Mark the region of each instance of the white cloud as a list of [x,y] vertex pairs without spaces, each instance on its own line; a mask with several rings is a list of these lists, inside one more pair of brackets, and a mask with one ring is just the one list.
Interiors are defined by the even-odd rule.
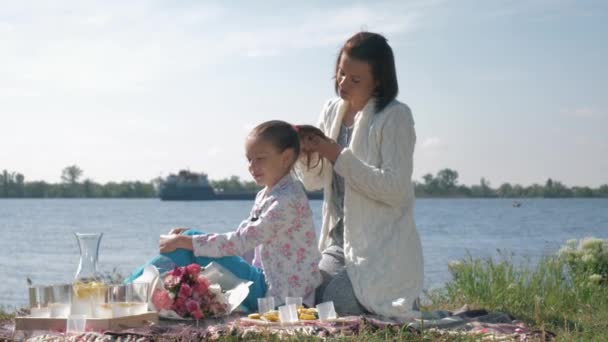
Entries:
[[[0,39],[3,43],[3,50],[12,52],[0,54],[0,74],[5,73],[10,75],[7,79],[30,88],[79,90],[88,89],[118,91],[135,87],[143,83],[187,70],[206,61],[205,44],[197,44],[200,38],[188,31],[188,23],[198,20],[202,23],[211,23],[222,15],[221,10],[210,6],[204,8],[198,4],[196,9],[174,9],[156,8],[153,2],[132,2],[62,3],[62,7],[15,6],[0,10],[0,19],[5,20],[0,27]],[[193,15],[190,10],[202,14]],[[5,81],[0,80],[0,88]]]
[[485,13],[485,16],[491,20],[503,17],[527,16],[533,21],[543,21],[559,19],[566,17],[587,17],[596,15],[600,15],[601,11],[597,8],[604,6],[590,2],[586,3],[566,0],[536,0],[538,1],[518,2],[509,1],[503,2],[487,2],[483,4],[489,7],[479,6],[476,9],[478,13]]
[[434,149],[439,148],[443,146],[443,142],[440,138],[436,137],[428,137],[430,138],[426,138],[422,141],[421,146],[424,149]]
[[215,157],[219,155],[221,151],[221,149],[220,148],[216,146],[213,146],[207,149],[207,156],[210,157]]
[[254,57],[281,54],[288,50],[324,47],[336,47],[354,32],[364,29],[371,30],[389,35],[407,33],[413,31],[417,28],[420,11],[416,10],[408,10],[402,6],[397,10],[390,6],[378,6],[368,7],[359,5],[354,7],[311,11],[300,20],[292,18],[289,22],[277,22],[272,26],[244,31],[233,31],[226,34],[226,44],[232,46],[238,46],[240,51],[245,51],[245,55]]
[[23,87],[11,86],[7,86],[3,87],[0,87],[0,98],[5,97],[3,98],[16,97],[21,98],[36,97],[41,94],[37,91]]
[[[240,18],[221,5],[194,3],[172,7],[152,1],[109,2],[105,1],[90,2],[70,1],[58,4],[25,1],[4,6],[0,11],[0,39],[4,53],[0,54],[0,75],[7,76],[0,79],[0,88],[27,88],[26,94],[52,91],[117,92],[144,87],[151,83],[160,83],[177,75],[212,67],[216,63],[235,56],[250,57],[276,56],[290,50],[323,47],[337,47],[345,38],[365,25],[368,29],[392,35],[406,33],[416,29],[417,21],[425,7],[417,4],[410,5],[362,6],[304,10],[301,17],[281,16],[279,11],[255,17],[256,22],[239,22]],[[24,91],[13,91],[20,95]]]
[[574,110],[573,115],[577,117],[583,118],[587,118],[598,117],[603,116],[601,112],[599,110],[591,108],[582,108]]
[[523,70],[519,70],[511,68],[505,68],[501,69],[497,68],[493,70],[482,70],[477,73],[474,77],[483,82],[509,82],[523,80],[528,79],[528,74]]
[[594,118],[598,118],[606,116],[605,113],[600,110],[596,108],[590,107],[579,107],[581,108],[571,109],[563,109],[561,112],[566,115],[569,116],[577,118],[587,119]]

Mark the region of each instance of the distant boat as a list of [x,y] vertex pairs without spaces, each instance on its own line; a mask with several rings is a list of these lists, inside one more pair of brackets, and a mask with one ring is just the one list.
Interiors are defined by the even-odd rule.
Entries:
[[215,200],[216,196],[214,191],[210,185],[206,174],[202,173],[196,173],[185,170],[181,170],[177,175],[171,174],[164,180],[160,183],[159,196],[162,201],[178,200]]
[[521,203],[517,201],[513,201],[512,206],[515,207],[520,207],[521,205]]
[[[254,200],[256,196],[257,192],[253,191],[245,192],[230,192],[226,193],[222,192],[216,193],[209,183],[207,175],[203,173],[196,173],[185,170],[181,170],[177,175],[173,174],[169,175],[166,179],[161,182],[159,190],[159,196],[162,201],[193,201],[216,200]],[[309,199],[323,199],[323,192],[309,192],[307,194]]]

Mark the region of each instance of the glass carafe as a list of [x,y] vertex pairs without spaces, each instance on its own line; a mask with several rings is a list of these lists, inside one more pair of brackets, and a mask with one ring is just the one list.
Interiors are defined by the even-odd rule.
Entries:
[[80,253],[80,258],[78,267],[74,279],[77,282],[83,282],[85,283],[95,281],[99,281],[101,277],[97,269],[98,258],[100,242],[103,235],[103,233],[75,233],[78,242]]
[[80,253],[80,258],[78,267],[74,279],[71,314],[82,314],[93,318],[92,306],[100,292],[105,286],[102,281],[101,274],[97,271],[98,256],[100,243],[103,233],[75,233],[78,242]]

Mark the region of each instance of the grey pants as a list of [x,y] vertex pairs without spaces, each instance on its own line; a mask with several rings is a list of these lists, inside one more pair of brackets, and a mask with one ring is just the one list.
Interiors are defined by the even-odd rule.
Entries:
[[322,258],[319,264],[323,282],[316,290],[316,299],[317,303],[329,301],[333,301],[336,312],[339,316],[356,315],[364,314],[368,312],[358,301],[353,291],[352,285],[347,273],[345,266],[344,253],[342,248],[334,245],[327,248],[322,254]]

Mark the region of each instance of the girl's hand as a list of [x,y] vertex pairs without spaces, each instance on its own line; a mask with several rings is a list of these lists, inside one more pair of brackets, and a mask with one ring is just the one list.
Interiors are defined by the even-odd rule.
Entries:
[[178,234],[178,235],[183,233],[185,231],[189,229],[187,228],[178,227],[171,229],[169,232],[169,234]]
[[[192,237],[176,234],[171,234],[169,235],[161,235],[159,241],[159,249],[161,253],[169,253],[174,251],[179,248],[188,249],[188,244],[186,240]],[[190,241],[190,249],[192,249],[192,244]]]

